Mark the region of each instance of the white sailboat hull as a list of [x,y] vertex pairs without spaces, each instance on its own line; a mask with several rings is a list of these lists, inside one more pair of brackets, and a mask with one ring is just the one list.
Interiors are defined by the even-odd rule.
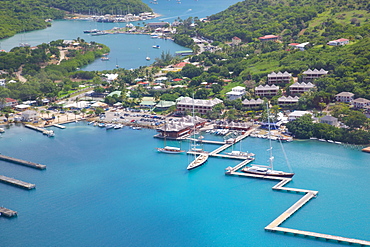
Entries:
[[200,155],[193,161],[188,165],[187,170],[190,170],[198,167],[202,165],[206,162],[208,158],[208,154],[202,154]]

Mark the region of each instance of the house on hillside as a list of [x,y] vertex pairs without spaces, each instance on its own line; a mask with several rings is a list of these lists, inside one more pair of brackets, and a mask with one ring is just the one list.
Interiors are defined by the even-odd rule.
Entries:
[[350,92],[342,92],[340,93],[336,95],[335,95],[337,103],[338,102],[342,102],[349,103],[353,101],[354,99],[354,94]]
[[360,109],[364,109],[368,107],[369,105],[370,107],[370,100],[368,100],[364,98],[358,98],[352,101],[352,106],[353,104],[354,108]]
[[345,45],[349,43],[349,39],[339,38],[341,39],[333,40],[328,42],[327,45],[336,46],[341,45]]
[[212,99],[208,100],[198,99],[193,99],[189,97],[181,97],[176,100],[177,104],[177,109],[179,112],[183,112],[187,111],[191,112],[194,106],[194,110],[200,113],[205,113],[212,110],[214,106],[218,104],[223,102],[223,101],[217,98]]
[[235,100],[240,98],[246,94],[246,92],[245,87],[238,86],[233,88],[232,89],[231,91],[226,93],[227,99],[230,100]]
[[15,107],[18,103],[18,101],[14,99],[10,98],[5,98],[4,102],[0,102],[0,108],[9,107]]
[[235,46],[240,44],[242,40],[239,38],[235,36],[232,38],[232,42],[231,45]]
[[250,99],[252,100],[245,99],[243,102],[242,100],[242,105],[245,107],[250,108],[261,107],[264,102],[262,99],[258,98],[259,99]]
[[257,87],[255,87],[255,94],[256,96],[265,97],[272,97],[278,94],[279,90],[279,86],[273,85],[268,85],[262,86],[264,85],[260,85]]
[[269,85],[274,84],[285,84],[289,83],[292,78],[292,74],[291,74],[286,71],[283,73],[279,71],[278,73],[273,72],[269,74],[268,75],[268,83]]
[[310,82],[307,83],[303,82],[301,83],[297,82],[288,87],[291,95],[303,94],[303,93],[311,90],[316,87],[315,86],[315,85]]
[[290,112],[292,113],[288,114],[288,121],[293,121],[300,117],[301,117],[307,114],[311,115],[312,118],[312,113],[311,113],[307,111],[293,111],[295,112]]
[[287,105],[291,105],[298,104],[299,98],[298,96],[293,97],[291,96],[283,96],[279,98],[278,99],[278,105],[282,106]]
[[316,79],[326,75],[328,74],[328,71],[323,70],[325,69],[319,69],[321,70],[313,69],[315,70],[308,69],[301,74],[303,74],[303,78],[302,78],[304,82],[312,82]]

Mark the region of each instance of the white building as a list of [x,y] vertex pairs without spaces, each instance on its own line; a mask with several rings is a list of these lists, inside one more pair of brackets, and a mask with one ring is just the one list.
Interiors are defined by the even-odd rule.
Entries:
[[255,94],[256,96],[265,97],[271,97],[277,95],[279,91],[279,86],[273,85],[268,85],[262,86],[264,85],[260,85],[257,87],[255,87]]
[[279,98],[278,99],[278,104],[281,105],[288,105],[297,104],[299,100],[299,97],[297,96],[293,97],[291,96],[285,97],[287,96],[283,96]]
[[232,91],[226,93],[227,99],[230,100],[235,100],[240,98],[246,94],[246,92],[245,87],[238,86],[233,88],[232,87]]
[[268,84],[285,84],[289,83],[292,77],[292,75],[286,71],[283,73],[279,71],[278,73],[273,72],[269,74],[268,75]]
[[353,99],[354,94],[350,92],[342,92],[340,93],[336,95],[335,95],[337,103],[338,102],[343,102],[348,103],[352,102],[354,98]]
[[337,46],[340,45],[345,45],[349,43],[349,39],[346,39],[342,38],[340,39],[339,39],[331,41],[328,42],[327,45]]
[[301,117],[307,114],[311,115],[312,118],[312,113],[311,113],[307,111],[295,111],[291,113],[288,116],[288,121],[293,121],[300,117]]
[[297,82],[293,84],[289,87],[290,91],[290,94],[294,95],[299,94],[301,94],[310,90],[314,88],[316,86],[310,82],[307,83],[303,82],[301,83]]
[[214,106],[218,104],[223,102],[223,101],[217,98],[208,100],[198,99],[193,99],[189,97],[181,97],[176,100],[177,104],[177,109],[178,111],[183,112],[187,111],[192,112],[194,106],[194,110],[201,113],[205,113],[212,110]]
[[338,119],[332,116],[326,115],[328,116],[325,116],[321,118],[320,119],[320,123],[325,123],[336,127],[340,125],[339,124]]
[[106,81],[108,82],[111,82],[117,79],[118,78],[118,74],[104,74],[105,78],[102,79]]
[[306,82],[312,82],[316,79],[320,77],[324,76],[328,74],[328,71],[323,70],[325,69],[319,69],[321,70],[313,69],[315,70],[308,69],[308,70],[303,72],[303,81]]
[[261,99],[259,98],[257,99],[250,99],[252,100],[244,99],[246,100],[242,101],[242,105],[245,107],[251,108],[255,107],[259,107],[265,102]]
[[5,79],[0,79],[0,86],[5,87],[6,81]]
[[364,109],[368,107],[369,105],[370,107],[370,100],[369,100],[362,98],[358,98],[354,100],[353,101],[352,103],[354,107],[360,109]]

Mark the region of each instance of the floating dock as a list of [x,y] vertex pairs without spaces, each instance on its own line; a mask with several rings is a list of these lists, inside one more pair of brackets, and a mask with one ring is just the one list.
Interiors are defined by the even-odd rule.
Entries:
[[22,181],[12,178],[1,175],[0,176],[0,182],[6,183],[12,185],[26,189],[30,190],[35,188],[36,186],[37,185],[33,184]]
[[39,169],[41,170],[46,169],[46,165],[42,165],[40,164],[27,161],[26,161],[19,159],[3,155],[0,155],[0,160],[2,160],[10,162],[17,164],[34,168]]
[[11,218],[9,217],[13,217],[17,216],[17,212],[3,207],[0,207],[0,215],[3,216],[7,217]]
[[266,231],[275,232],[280,232],[284,234],[291,234],[295,236],[301,236],[316,239],[322,239],[326,241],[331,241],[339,243],[350,244],[348,245],[354,244],[362,246],[370,246],[370,241],[356,239],[337,236],[326,234],[319,233],[287,228],[279,227],[279,226],[301,208],[313,198],[317,197],[318,191],[309,190],[305,189],[283,187],[293,179],[289,178],[275,177],[270,176],[258,175],[239,172],[237,171],[250,162],[249,160],[245,160],[234,167],[227,167],[225,174],[228,175],[234,175],[246,177],[251,177],[255,178],[277,180],[282,180],[271,188],[274,190],[278,190],[290,192],[301,193],[305,195],[300,199],[288,209],[280,215],[265,228]]

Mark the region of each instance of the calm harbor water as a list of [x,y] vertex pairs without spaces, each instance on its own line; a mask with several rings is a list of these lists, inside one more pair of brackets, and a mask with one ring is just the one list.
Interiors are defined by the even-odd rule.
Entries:
[[[97,36],[92,36],[88,34],[84,34],[83,30],[95,29],[106,30],[116,27],[124,27],[127,23],[100,23],[88,21],[79,21],[75,20],[67,21],[53,21],[51,28],[18,34],[10,38],[6,39],[0,40],[0,48],[8,51],[21,43],[27,43],[33,46],[46,42],[59,39],[75,39],[79,37],[89,41],[95,41],[109,46],[111,50],[109,61],[102,61],[98,59],[91,64],[81,69],[90,71],[97,70],[112,70],[118,66],[126,69],[137,68],[140,66],[150,65],[156,58],[161,56],[162,52],[169,52],[174,55],[176,51],[188,50],[189,49],[178,45],[171,41],[158,39],[152,39],[147,35],[139,35],[121,34]],[[149,20],[146,22],[155,22],[162,21],[171,22],[179,17],[183,19],[190,17],[197,17],[202,18],[221,11],[225,9],[229,6],[238,2],[237,0],[217,0],[213,1],[207,0],[198,0],[200,1],[188,0],[182,1],[180,5],[176,0],[159,0],[157,4],[152,4],[147,0],[145,2],[152,8],[154,12],[159,13],[161,16],[155,19]],[[161,49],[153,49],[152,45],[160,45]],[[133,22],[133,24],[143,26],[142,21],[138,22]],[[146,61],[148,55],[152,60]]]
[[[265,232],[264,227],[299,199],[301,195],[271,191],[274,181],[225,176],[224,169],[239,162],[227,159],[212,158],[203,166],[190,172],[185,169],[191,157],[184,155],[169,155],[156,152],[155,147],[163,146],[163,141],[153,138],[155,131],[144,129],[140,131],[127,129],[107,131],[81,122],[68,124],[65,130],[55,129],[56,137],[49,138],[29,129],[13,126],[2,135],[0,143],[0,153],[47,165],[47,170],[41,171],[0,161],[1,174],[36,184],[36,190],[27,191],[0,183],[1,205],[19,211],[19,217],[12,219],[0,218],[2,246],[293,246],[339,246],[332,243]],[[370,240],[370,207],[368,179],[370,172],[369,154],[332,144],[309,141],[296,141],[283,145],[296,176],[288,186],[320,191],[318,197],[311,201],[282,225],[286,227],[361,239]],[[248,138],[234,148],[256,153],[256,163],[267,163],[267,141],[263,139]],[[279,143],[273,142],[277,169],[287,169]],[[188,147],[187,143],[170,142],[169,145]],[[206,145],[205,150],[214,150],[218,145]],[[205,135],[206,139],[222,139],[215,136]]]

